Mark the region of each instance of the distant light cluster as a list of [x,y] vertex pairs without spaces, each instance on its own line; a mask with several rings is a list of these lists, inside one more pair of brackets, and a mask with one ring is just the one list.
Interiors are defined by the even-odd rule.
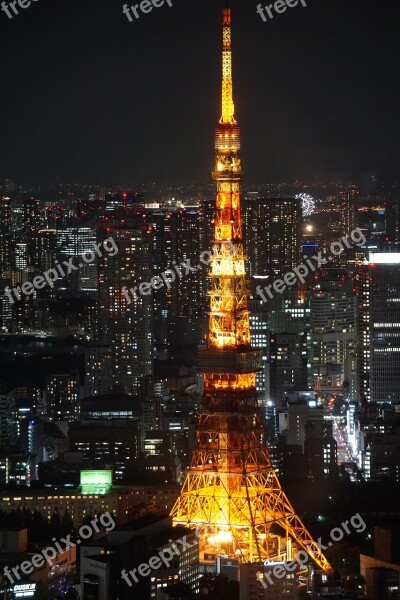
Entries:
[[303,216],[307,217],[310,216],[314,213],[315,207],[315,201],[313,197],[308,194],[303,193],[301,194],[297,194],[294,198],[299,199],[302,201],[302,212]]

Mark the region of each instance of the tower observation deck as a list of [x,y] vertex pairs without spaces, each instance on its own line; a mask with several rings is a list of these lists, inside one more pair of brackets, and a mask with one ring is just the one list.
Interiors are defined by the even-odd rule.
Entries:
[[198,351],[198,367],[204,378],[204,391],[196,437],[196,445],[191,460],[191,464],[179,497],[171,513],[174,523],[196,528],[199,532],[199,549],[201,562],[213,561],[215,556],[222,554],[246,562],[291,560],[295,548],[304,549],[321,569],[329,571],[330,565],[295,512],[279,482],[267,450],[264,431],[260,415],[256,390],[256,374],[260,367],[261,354],[250,345],[249,296],[248,282],[246,277],[240,201],[241,195],[242,167],[240,157],[240,128],[236,121],[233,95],[231,29],[231,9],[223,10],[223,32],[222,115],[215,132],[215,163],[213,178],[216,184],[216,208],[214,226],[214,243],[209,276],[211,280],[209,324],[207,344]]

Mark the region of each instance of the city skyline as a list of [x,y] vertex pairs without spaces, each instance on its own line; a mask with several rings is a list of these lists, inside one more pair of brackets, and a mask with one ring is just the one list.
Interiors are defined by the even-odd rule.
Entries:
[[64,11],[64,0],[0,0],[0,40],[11,58],[2,73],[8,89],[0,97],[0,125],[6,135],[0,145],[0,594],[4,599],[63,600],[193,600],[197,598],[244,600],[400,600],[399,488],[400,480],[400,187],[395,183],[398,82],[384,52],[398,49],[395,21],[400,11],[386,0],[379,4],[321,0],[277,0],[265,6],[245,0],[141,0],[133,6],[90,0]]

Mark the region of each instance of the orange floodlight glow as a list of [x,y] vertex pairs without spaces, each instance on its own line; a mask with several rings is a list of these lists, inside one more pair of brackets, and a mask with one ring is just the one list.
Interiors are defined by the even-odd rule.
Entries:
[[[179,497],[172,510],[173,523],[196,528],[200,533],[199,544],[200,562],[213,564],[216,552],[235,558],[244,563],[291,560],[294,549],[302,547],[322,570],[329,571],[331,567],[319,547],[296,514],[278,479],[265,444],[265,433],[260,416],[256,388],[256,374],[261,368],[261,353],[251,347],[249,307],[249,291],[247,285],[240,204],[242,172],[240,157],[240,130],[234,115],[231,39],[231,10],[225,9],[223,15],[223,52],[222,115],[215,134],[215,165],[213,176],[216,186],[216,207],[214,223],[214,246],[210,269],[210,306],[207,347],[200,347],[198,364],[204,380],[204,390],[196,436],[196,443],[189,470]],[[276,528],[280,529],[280,536],[275,533]],[[229,140],[225,146],[223,140]]]

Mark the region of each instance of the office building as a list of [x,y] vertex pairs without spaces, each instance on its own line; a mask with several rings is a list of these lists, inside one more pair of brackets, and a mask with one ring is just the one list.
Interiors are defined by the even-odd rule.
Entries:
[[95,419],[97,420],[70,423],[69,430],[69,451],[84,453],[84,461],[88,464],[94,464],[111,467],[114,473],[115,481],[120,481],[124,479],[128,463],[138,457],[138,443],[139,433],[137,419],[119,419],[105,420]]
[[270,380],[269,375],[270,367],[269,363],[270,349],[270,333],[269,312],[265,303],[257,297],[253,296],[250,299],[250,323],[251,343],[253,347],[262,351],[262,362],[261,369],[256,374],[256,388],[265,414],[269,407],[268,403],[270,400]]
[[199,226],[200,218],[198,209],[188,209],[174,213],[174,256],[178,265],[186,261],[190,261],[190,265],[197,268],[197,272],[187,272],[185,266],[182,267],[183,278],[177,279],[173,289],[173,300],[171,309],[170,340],[176,342],[184,344],[197,344],[200,340],[206,314],[204,303],[205,293],[205,282],[209,267],[200,263],[200,235]]
[[73,370],[69,373],[61,374],[48,375],[46,384],[45,397],[46,414],[53,420],[73,420],[78,418],[79,414],[80,389],[79,374],[78,370]]
[[4,277],[11,267],[10,247],[11,235],[11,199],[7,196],[1,196],[0,199],[0,277]]
[[112,384],[112,354],[109,346],[94,343],[85,349],[85,397],[107,394],[111,390]]
[[306,463],[307,477],[316,480],[323,478],[338,477],[338,460],[337,443],[333,435],[332,422],[322,421],[317,417],[317,420],[313,419],[307,421],[305,425],[305,430],[304,453]]
[[[287,443],[291,445],[299,445],[303,451],[306,438],[306,427],[308,423],[321,424],[324,420],[324,410],[322,406],[317,406],[315,400],[310,400],[308,401],[290,402],[288,405],[288,428],[286,434]],[[316,425],[320,427],[322,425]]]
[[370,253],[368,259],[357,265],[357,289],[359,297],[359,387],[361,399],[365,399],[370,402],[383,403],[387,402],[394,406],[400,404],[399,368],[400,360],[400,253]]
[[311,294],[311,326],[312,348],[312,389],[330,388],[341,388],[344,382],[346,361],[356,352],[356,327],[357,323],[356,310],[356,299],[351,278],[345,271],[325,271],[314,284]]
[[61,291],[68,291],[69,294],[79,295],[81,293],[97,294],[98,264],[97,254],[93,261],[87,262],[81,259],[82,255],[89,253],[93,253],[96,247],[97,238],[95,225],[91,223],[86,223],[75,227],[68,227],[57,230],[57,237],[56,241],[57,249],[57,257],[62,264],[63,260],[74,258],[74,264],[79,265],[79,269],[73,271],[65,277],[59,279],[57,288]]
[[[196,540],[194,531],[184,527],[172,527],[170,519],[158,516],[148,516],[116,528],[100,539],[83,544],[80,549],[81,557],[81,590],[85,598],[95,598],[99,600],[110,600],[119,598],[127,600],[133,597],[161,600],[170,585],[181,583],[194,592],[198,591],[199,564]],[[157,568],[151,569],[143,576],[138,573],[138,566],[151,563],[152,557],[159,558],[163,551],[171,548],[172,543],[177,550],[172,562],[166,564],[160,559],[155,562],[160,563]],[[187,547],[181,552],[179,542],[183,539],[187,540]]]
[[358,226],[358,216],[359,190],[356,186],[348,186],[340,190],[340,235],[348,235]]
[[99,327],[101,344],[107,345],[111,348],[112,384],[124,389],[126,393],[134,394],[138,392],[141,378],[152,374],[153,370],[152,298],[152,290],[144,294],[128,292],[131,288],[150,281],[152,276],[150,262],[149,245],[143,241],[142,233],[136,230],[126,228],[121,225],[117,227],[105,227],[100,231],[101,239],[106,239],[112,236],[118,248],[118,253],[113,255],[105,253],[99,260]]
[[[299,571],[298,565],[294,565],[290,562],[282,560],[269,563],[240,564],[240,600],[295,600],[299,599],[297,587],[299,583],[298,571]],[[279,577],[274,576],[273,569],[276,569],[282,575]]]
[[16,405],[16,395],[15,390],[10,390],[7,392],[5,391],[0,394],[0,447],[6,448],[16,443],[19,434],[17,410]]
[[306,332],[302,335],[291,333],[272,333],[270,339],[270,397],[278,412],[285,407],[285,396],[288,391],[298,389],[308,389],[308,342]]
[[269,276],[268,283],[272,283],[283,275],[297,267],[301,261],[301,203],[299,199],[289,198],[252,198],[245,201],[243,210],[245,247],[246,253],[249,258],[250,276]]

